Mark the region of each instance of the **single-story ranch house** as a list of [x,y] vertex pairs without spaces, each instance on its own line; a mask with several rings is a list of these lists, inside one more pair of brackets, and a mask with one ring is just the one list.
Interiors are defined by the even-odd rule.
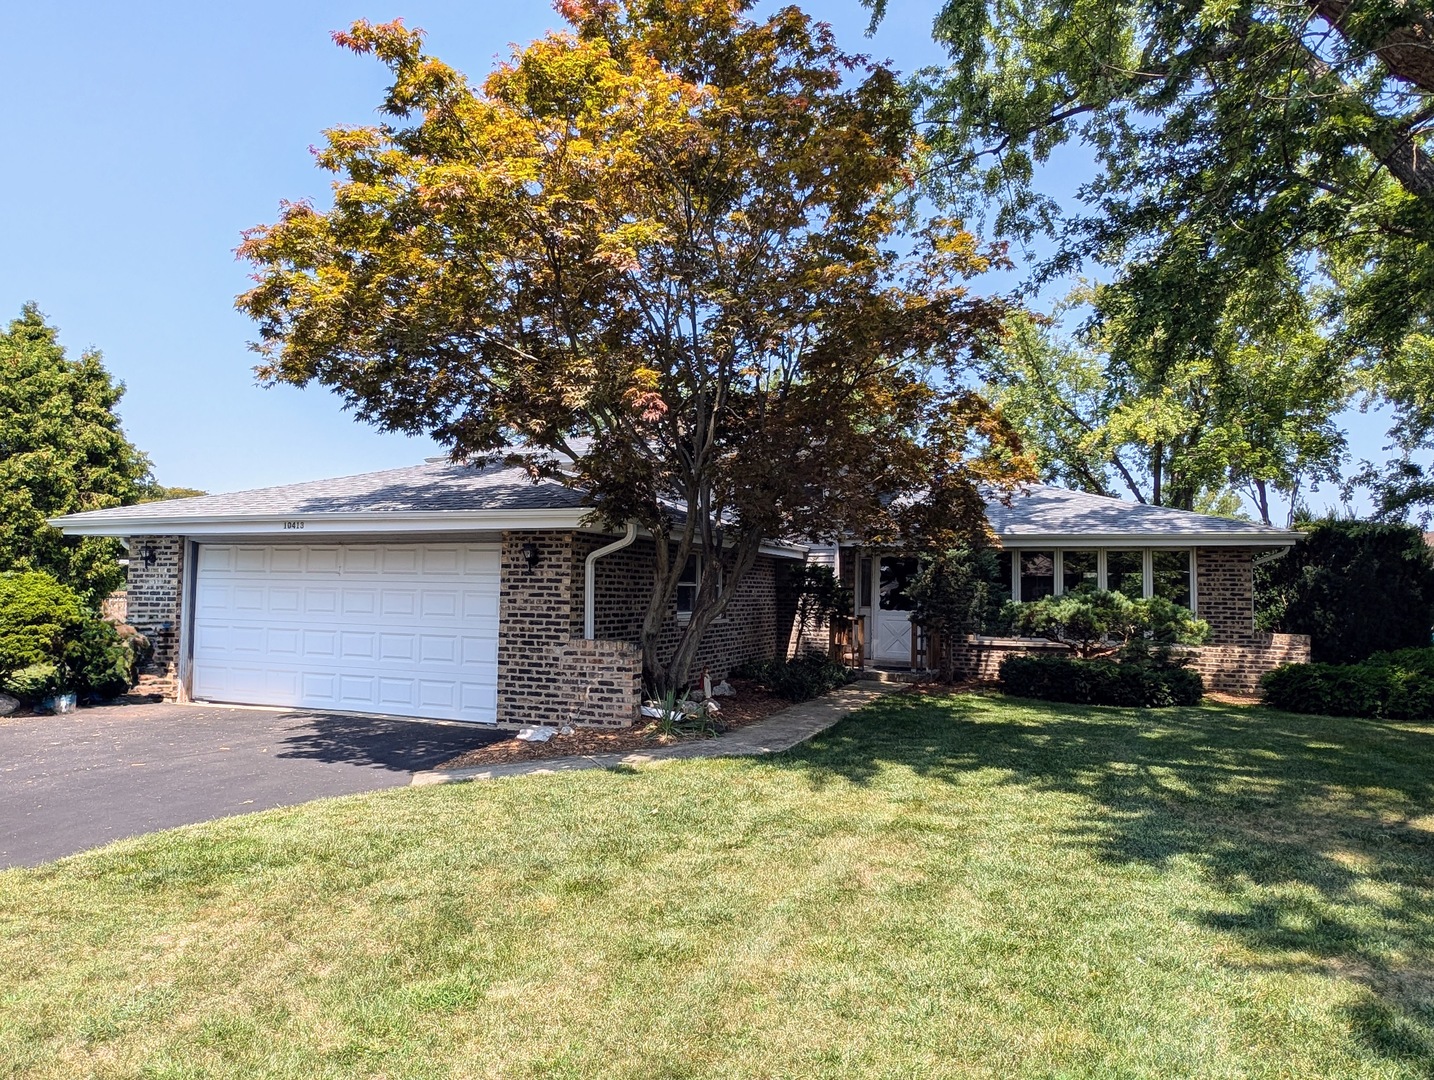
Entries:
[[[554,481],[533,483],[524,469],[432,462],[343,478],[78,513],[51,522],[68,534],[124,537],[130,554],[126,619],[151,638],[156,651],[140,687],[168,698],[340,710],[512,725],[539,723],[630,725],[640,704],[641,664],[636,642],[651,580],[652,539],[631,528],[618,537],[589,526],[580,493]],[[1034,485],[988,508],[994,532],[1009,556],[1011,596],[1025,601],[1087,583],[1185,602],[1212,625],[1212,637],[1195,662],[1215,689],[1250,690],[1260,673],[1281,662],[1308,658],[1308,639],[1257,634],[1253,625],[1253,565],[1286,550],[1298,536],[1268,527]],[[704,644],[697,666],[718,679],[736,664],[792,651],[796,605],[789,571],[809,558],[830,561],[859,592],[866,663],[909,668],[913,655],[909,606],[901,588],[915,561],[850,545],[806,546],[772,542]],[[1009,651],[1050,648],[1048,643],[974,638],[952,644],[958,669],[987,676]],[[667,625],[674,643],[693,592],[680,587]]]

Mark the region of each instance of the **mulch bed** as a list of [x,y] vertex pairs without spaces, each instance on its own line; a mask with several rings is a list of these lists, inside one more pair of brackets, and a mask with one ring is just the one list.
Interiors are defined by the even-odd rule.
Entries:
[[[697,736],[659,735],[650,724],[642,727],[610,730],[580,727],[569,734],[557,734],[545,742],[527,742],[511,737],[462,754],[435,767],[441,771],[564,757],[647,751],[701,738]],[[776,696],[757,683],[739,679],[730,681],[737,694],[719,698],[721,724],[725,729],[732,730],[754,723],[790,706],[792,702]]]

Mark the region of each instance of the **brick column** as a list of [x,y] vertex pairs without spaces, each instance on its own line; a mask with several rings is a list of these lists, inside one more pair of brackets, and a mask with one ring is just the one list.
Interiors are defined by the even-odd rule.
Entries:
[[[175,536],[137,536],[130,538],[127,595],[127,621],[151,641],[154,651],[150,662],[141,669],[137,690],[142,693],[156,693],[171,701],[175,700],[178,690],[179,639],[182,614],[184,538]],[[153,565],[146,564],[145,551],[152,551],[154,558]]]
[[1216,645],[1249,643],[1263,638],[1255,631],[1254,614],[1253,559],[1260,549],[1247,547],[1205,547],[1196,549],[1196,568],[1198,617],[1207,621],[1211,629],[1209,644]]

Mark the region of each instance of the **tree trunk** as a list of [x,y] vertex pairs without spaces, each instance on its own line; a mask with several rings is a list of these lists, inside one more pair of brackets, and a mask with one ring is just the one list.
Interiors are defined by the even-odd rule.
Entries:
[[667,558],[668,573],[664,576],[661,569],[664,560],[658,556],[654,570],[655,585],[669,579],[673,587],[661,595],[656,587],[649,603],[640,642],[645,683],[649,693],[659,700],[671,692],[681,693],[691,682],[694,664],[704,638],[713,621],[721,615],[753,567],[760,552],[761,537],[748,534],[738,539],[732,565],[726,569],[720,590],[716,588],[717,568],[723,561],[722,555],[705,558],[693,610],[669,658],[663,659],[659,647],[662,630],[668,619],[677,579],[689,553],[678,547],[677,558]]

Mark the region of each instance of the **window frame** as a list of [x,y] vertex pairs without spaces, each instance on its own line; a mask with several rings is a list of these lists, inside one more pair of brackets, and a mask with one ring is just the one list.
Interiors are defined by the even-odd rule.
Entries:
[[[688,557],[688,563],[695,567],[693,581],[685,581],[680,576],[675,590],[673,599],[675,610],[674,614],[677,622],[684,623],[690,621],[704,572],[705,556],[699,552],[691,552]],[[717,589],[720,594],[725,584],[725,564],[719,563]],[[686,611],[682,610],[681,601],[683,590],[691,590],[691,605]],[[727,618],[725,611],[713,620],[719,622]],[[682,576],[686,575],[686,565]]]
[[1021,555],[1028,552],[1053,553],[1055,577],[1053,595],[1064,595],[1064,555],[1066,551],[1095,551],[1097,556],[1097,587],[1104,592],[1109,590],[1107,554],[1112,551],[1140,553],[1142,570],[1142,597],[1149,600],[1154,594],[1154,551],[1185,551],[1189,562],[1190,610],[1193,616],[1199,616],[1198,567],[1198,545],[1143,547],[1131,544],[1109,546],[1084,545],[1065,547],[1055,547],[1031,545],[1006,549],[1009,554],[1011,577],[1010,599],[1018,603],[1024,602],[1021,598]]

